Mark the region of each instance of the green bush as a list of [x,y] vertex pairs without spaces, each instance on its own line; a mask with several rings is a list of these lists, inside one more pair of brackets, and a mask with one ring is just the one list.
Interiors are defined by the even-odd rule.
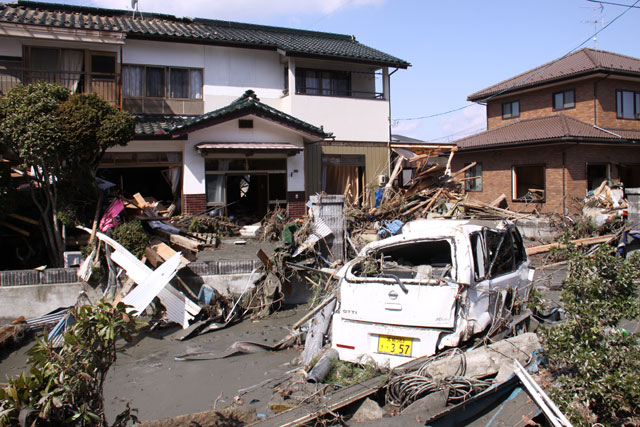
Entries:
[[113,232],[112,237],[138,258],[142,258],[145,253],[145,249],[149,242],[149,238],[143,227],[141,222],[136,220],[137,221],[130,221],[115,227]]
[[568,278],[564,281],[561,301],[568,317],[567,321],[559,325],[542,329],[545,352],[549,359],[551,371],[557,381],[550,394],[576,425],[590,425],[597,422],[606,425],[640,425],[640,346],[638,334],[631,334],[617,326],[622,319],[637,319],[640,313],[640,306],[635,282],[640,277],[637,260],[627,260],[615,255],[610,247],[602,246],[590,257],[575,248],[568,248],[569,267]]
[[[28,351],[30,370],[10,379],[6,387],[0,390],[0,425],[18,425],[18,418],[22,410],[30,412],[33,419],[28,425],[49,426],[66,424],[81,426],[107,425],[104,410],[103,386],[109,368],[116,360],[117,353],[123,349],[116,342],[121,338],[131,342],[132,336],[143,323],[125,313],[128,306],[122,303],[114,305],[101,301],[96,305],[86,305],[71,311],[75,321],[64,334],[64,344],[61,350],[55,350],[47,339],[40,340]],[[126,409],[117,417],[114,425],[125,426],[128,421],[138,421],[128,404]]]

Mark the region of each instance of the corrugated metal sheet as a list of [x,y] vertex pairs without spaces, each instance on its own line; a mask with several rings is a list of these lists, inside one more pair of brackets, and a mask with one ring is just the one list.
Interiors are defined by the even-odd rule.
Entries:
[[346,228],[344,212],[344,196],[338,195],[325,195],[321,196],[311,196],[310,200],[312,204],[312,208],[313,216],[321,219],[331,230],[333,234],[322,240],[321,246],[323,255],[331,261],[340,260],[344,260],[345,249],[344,240],[344,232]]

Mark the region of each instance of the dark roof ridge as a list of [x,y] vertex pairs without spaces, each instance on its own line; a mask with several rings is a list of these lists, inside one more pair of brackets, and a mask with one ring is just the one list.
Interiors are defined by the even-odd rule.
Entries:
[[[240,29],[250,29],[280,33],[286,33],[298,35],[305,35],[356,41],[355,36],[343,34],[308,30],[266,25],[246,23],[233,21],[204,18],[179,17],[174,15],[151,12],[142,12],[143,19],[160,19],[178,22],[194,23],[198,24]],[[89,6],[72,5],[59,3],[51,3],[27,0],[19,0],[11,3],[0,2],[0,5],[9,5],[24,6],[51,11],[60,11],[83,13],[92,13],[114,17],[132,17],[133,10],[101,8]]]
[[[501,81],[481,90],[475,92],[468,96],[467,100],[475,102],[481,102],[499,94],[520,90],[529,87],[548,83],[564,77],[582,73],[592,73],[601,70],[622,71],[604,64],[595,54],[604,54],[635,61],[640,60],[638,58],[609,51],[589,48],[585,47],[571,52],[560,57]],[[579,54],[583,54],[593,66],[576,72],[563,74],[557,76],[544,77],[541,81],[528,82],[528,81],[552,66],[556,63],[564,61]],[[500,87],[508,84],[508,87],[499,90]],[[521,79],[526,76],[525,81]]]
[[[547,62],[539,66],[530,69],[520,73],[514,76],[501,81],[492,85],[487,88],[475,92],[467,97],[467,100],[470,100],[476,93],[487,92],[492,90],[492,88],[497,87],[503,84],[508,81],[516,80],[520,77],[531,74],[531,77],[535,76],[538,71],[546,68],[563,59],[567,58],[585,50],[587,48],[584,48],[577,51],[572,52],[561,57]],[[518,85],[527,84],[519,81],[509,88],[502,91],[507,92],[513,88],[513,86]]]

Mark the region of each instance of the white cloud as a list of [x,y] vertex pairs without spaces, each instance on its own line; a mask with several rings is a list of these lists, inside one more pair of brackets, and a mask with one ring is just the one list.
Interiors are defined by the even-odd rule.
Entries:
[[392,121],[392,133],[395,135],[401,135],[420,139],[418,135],[419,133],[418,131],[423,121],[421,118],[417,120],[406,120]]
[[439,122],[441,132],[439,137],[433,140],[452,141],[486,129],[486,107],[475,103],[461,111],[442,117]]
[[[162,13],[180,16],[198,17],[246,22],[264,21],[270,18],[285,16],[308,15],[318,14],[327,15],[347,8],[368,5],[382,4],[386,0],[273,0],[269,1],[257,0],[139,0],[139,8],[141,12],[149,12]],[[131,0],[89,0],[89,5],[99,7],[123,9],[131,10]]]

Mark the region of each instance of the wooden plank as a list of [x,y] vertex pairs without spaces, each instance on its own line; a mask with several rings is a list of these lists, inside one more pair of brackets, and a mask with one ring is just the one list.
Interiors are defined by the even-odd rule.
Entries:
[[137,193],[133,195],[135,201],[137,205],[140,209],[145,209],[143,208],[147,207],[147,203],[145,199],[140,193]]
[[38,226],[39,225],[39,221],[17,214],[11,213],[12,214],[8,214],[8,216],[13,218],[24,222],[29,224]]
[[269,272],[273,272],[273,265],[270,259],[266,253],[261,249],[257,252],[258,259],[259,258]]
[[469,169],[475,166],[476,166],[477,162],[475,162],[475,161],[471,163],[458,171],[451,176],[451,178],[455,178]]
[[[609,234],[609,235],[586,238],[573,240],[570,243],[576,244],[577,246],[594,244],[603,243],[607,242],[617,236],[617,234]],[[568,246],[558,242],[555,243],[527,248],[526,251],[528,255],[532,255],[547,252],[553,248],[564,248]]]
[[503,201],[506,202],[506,195],[503,193],[489,204],[489,206],[494,207],[499,207],[500,205]]
[[292,331],[297,329],[325,307],[328,304],[334,299],[336,298],[333,293],[316,307],[311,311],[304,316],[299,320],[292,326]]
[[4,221],[0,221],[0,225],[4,226],[6,228],[16,232],[26,237],[27,237],[31,236],[29,232],[18,227],[8,223]]

